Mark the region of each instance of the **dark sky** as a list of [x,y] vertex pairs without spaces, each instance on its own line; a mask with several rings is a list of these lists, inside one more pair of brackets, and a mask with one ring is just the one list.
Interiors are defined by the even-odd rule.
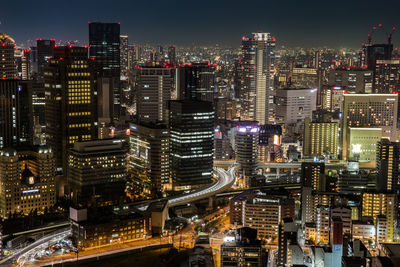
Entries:
[[[0,8],[0,31],[10,35],[19,43],[36,38],[77,39],[87,43],[88,35],[88,21],[121,22],[121,33],[128,33],[131,41],[142,43],[158,43],[184,45],[195,43],[200,44],[215,44],[239,46],[241,36],[258,30],[269,32],[276,36],[278,45],[315,47],[319,46],[342,47],[358,47],[364,41],[372,26],[382,23],[386,28],[400,27],[400,0],[345,0],[329,1],[273,0],[151,0],[81,0],[53,1],[43,0],[31,1],[21,0],[19,1],[2,1]],[[397,47],[400,43],[400,31],[394,34],[394,42]],[[378,41],[382,41],[385,35],[380,32]]]

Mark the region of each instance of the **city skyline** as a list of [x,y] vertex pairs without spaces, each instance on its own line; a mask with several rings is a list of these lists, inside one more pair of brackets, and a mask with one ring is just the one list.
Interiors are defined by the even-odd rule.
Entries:
[[[44,1],[33,6],[29,2],[24,0],[19,6],[9,3],[4,3],[0,11],[0,32],[5,32],[14,38],[18,44],[25,43],[29,40],[33,41],[37,38],[63,40],[78,40],[84,43],[88,43],[88,22],[121,22],[121,32],[129,35],[131,41],[139,43],[189,45],[195,44],[202,45],[217,44],[240,47],[240,37],[259,30],[272,33],[277,39],[277,45],[292,47],[315,47],[326,46],[336,48],[344,47],[357,48],[367,40],[367,36],[373,26],[381,24],[388,30],[399,25],[395,18],[395,10],[400,8],[400,3],[393,1],[390,9],[387,5],[375,6],[373,15],[368,11],[374,2],[370,1],[337,2],[328,8],[322,7],[315,1],[309,1],[297,7],[294,2],[284,2],[274,3],[257,1],[250,5],[245,5],[238,1],[224,1],[214,2],[206,1],[205,5],[197,6],[190,5],[182,1],[178,1],[174,4],[164,3],[156,1],[155,5],[150,6],[145,3],[134,3],[124,2],[117,5],[107,5],[105,1],[96,1],[96,14],[91,14],[94,3],[90,1],[82,3],[72,1],[60,11],[49,1]],[[383,31],[374,35],[376,42],[385,42],[385,35]],[[394,46],[399,46],[400,40],[395,32],[393,40]],[[32,30],[25,30],[28,24]],[[18,18],[12,15],[18,12]]]

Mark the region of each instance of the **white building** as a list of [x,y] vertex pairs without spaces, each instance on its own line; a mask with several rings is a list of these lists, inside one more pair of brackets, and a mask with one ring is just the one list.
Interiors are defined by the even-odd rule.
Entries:
[[306,117],[312,118],[312,111],[316,110],[317,94],[317,89],[295,89],[287,88],[289,89],[276,90],[276,118],[277,122],[288,124],[292,124],[298,121],[303,121]]

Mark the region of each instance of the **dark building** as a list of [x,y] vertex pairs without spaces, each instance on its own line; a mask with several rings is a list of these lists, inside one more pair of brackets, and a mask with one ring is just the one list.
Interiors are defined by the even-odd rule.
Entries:
[[47,144],[52,147],[56,160],[56,165],[59,171],[66,169],[67,159],[67,149],[73,146],[76,141],[85,141],[90,140],[96,136],[97,120],[94,84],[94,77],[92,69],[93,61],[88,59],[87,48],[67,46],[65,47],[59,47],[54,49],[54,55],[45,71],[46,108],[45,112],[46,124]]
[[113,87],[114,119],[119,120],[120,114],[120,103],[121,91],[119,82],[120,78],[120,38],[120,23],[107,23],[93,22],[89,24],[89,51],[90,57],[94,59],[95,70],[97,77],[111,77],[115,78]]
[[221,245],[221,258],[220,265],[221,267],[232,266],[247,266],[258,267],[265,266],[266,256],[265,258],[265,253],[261,244],[261,240],[257,240],[257,230],[247,227],[242,227],[244,228],[237,229],[235,233],[231,235],[226,236],[225,240]]
[[121,198],[125,195],[126,179],[127,174],[126,169],[126,162],[128,147],[128,142],[123,139],[102,139],[102,140],[79,142],[75,142],[73,148],[68,150],[68,182],[70,186],[73,200],[77,203],[85,204],[90,203],[95,203],[99,205],[106,205],[117,204]]
[[13,147],[25,144],[31,144],[33,133],[32,110],[32,90],[31,83],[27,81],[13,80],[12,79],[6,80],[1,79],[0,82],[0,148]]
[[172,45],[168,47],[168,60],[170,64],[176,64],[176,47],[173,45]]
[[303,162],[301,165],[301,178],[302,186],[312,188],[312,190],[326,191],[325,190],[325,165],[324,163],[310,162]]
[[397,142],[392,142],[387,139],[383,139],[377,143],[377,179],[376,183],[378,191],[390,191],[397,190],[399,185],[399,170],[400,144]]
[[215,68],[211,65],[207,63],[194,63],[177,68],[177,95],[178,99],[183,100],[197,100],[208,101],[213,102],[214,96],[214,90]]
[[169,111],[170,145],[170,168],[175,190],[190,188],[194,188],[211,182],[213,173],[213,147],[214,125],[214,117],[213,106],[211,102],[203,101],[180,100],[169,102]]
[[375,70],[377,60],[390,60],[392,56],[393,46],[393,44],[389,43],[387,44],[368,44],[363,47],[363,48],[365,55],[365,62],[364,62],[368,69],[373,70]]
[[278,251],[277,266],[290,266],[304,263],[303,254],[301,248],[297,242],[297,228],[292,218],[284,218],[279,225]]
[[43,81],[44,77],[44,70],[49,60],[53,55],[53,51],[56,45],[55,44],[55,40],[53,39],[48,40],[44,40],[40,38],[36,40],[37,46],[36,45],[37,61],[37,65],[38,79]]
[[0,69],[0,79],[16,79],[17,77],[17,71],[16,67],[14,54],[15,46],[16,45],[14,40],[8,35],[1,33],[0,34],[0,56],[1,60]]

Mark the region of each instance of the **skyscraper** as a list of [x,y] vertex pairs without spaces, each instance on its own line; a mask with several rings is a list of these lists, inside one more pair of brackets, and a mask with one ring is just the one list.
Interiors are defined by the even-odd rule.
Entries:
[[0,79],[0,148],[11,147],[15,147],[24,144],[30,143],[33,134],[32,109],[32,90],[30,82],[9,79],[7,80]]
[[1,62],[0,67],[0,79],[15,79],[17,74],[16,69],[15,61],[14,60],[14,56],[15,42],[10,36],[3,33],[0,33],[0,58]]
[[359,129],[364,127],[369,128],[382,128],[382,138],[390,138],[392,141],[396,139],[396,134],[398,111],[398,94],[345,94],[343,104],[343,122],[341,138],[342,138],[342,158],[347,159],[350,150],[352,150],[357,143],[350,143],[350,128],[356,127]]
[[236,139],[235,143],[236,145],[236,160],[239,165],[239,171],[244,179],[244,185],[247,187],[254,186],[255,182],[256,172],[256,168],[258,161],[258,154],[259,132],[259,128],[256,122],[248,121],[244,121],[239,124],[237,128]]
[[176,60],[176,47],[174,45],[170,45],[168,48],[168,60],[170,64],[174,64],[173,65],[177,63]]
[[163,67],[135,67],[136,89],[136,101],[138,122],[150,122],[165,121],[167,114],[166,110],[168,101],[171,100],[171,95],[173,79],[171,71],[171,68]]
[[53,51],[56,45],[55,44],[55,39],[45,40],[41,38],[36,40],[37,65],[38,79],[43,82],[44,76],[44,69],[48,63],[50,58],[53,56]]
[[197,100],[213,102],[214,96],[214,90],[215,68],[209,64],[205,62],[206,63],[195,63],[182,66],[177,69],[177,97],[181,100],[185,99],[190,100]]
[[93,22],[89,24],[89,56],[94,59],[95,72],[97,77],[108,77],[114,78],[113,93],[114,113],[113,115],[114,119],[119,120],[120,114],[121,95],[120,80],[121,70],[120,63],[121,65],[120,52],[120,23],[107,23]]
[[120,42],[121,46],[120,53],[120,60],[121,72],[121,76],[127,77],[125,76],[127,76],[130,65],[129,54],[129,46],[128,35],[126,34],[121,34],[120,37]]
[[275,58],[274,51],[276,39],[269,34],[270,33],[258,32],[249,38],[244,36],[242,40],[241,78],[241,98],[243,101],[243,115],[241,115],[242,119],[249,120],[255,120],[262,124],[274,121],[274,89],[273,85],[274,75],[274,60]]
[[212,103],[204,101],[178,100],[169,102],[169,111],[170,145],[170,168],[175,190],[181,190],[195,188],[212,182],[213,168],[213,147],[214,125],[214,115]]
[[388,94],[393,93],[398,93],[400,90],[400,59],[393,59],[391,60],[377,60],[376,62],[374,80],[374,93],[386,93]]
[[397,190],[400,184],[399,181],[399,174],[400,148],[400,144],[397,142],[391,142],[387,139],[383,139],[377,143],[377,178],[376,184],[379,191],[392,191]]
[[54,49],[54,58],[51,59],[47,68],[45,78],[46,100],[46,124],[47,144],[51,146],[54,152],[57,167],[66,170],[67,157],[67,149],[73,146],[76,141],[85,141],[90,140],[96,136],[96,129],[97,119],[94,86],[93,61],[88,59],[87,48],[81,47],[65,46],[67,47],[59,47]]

